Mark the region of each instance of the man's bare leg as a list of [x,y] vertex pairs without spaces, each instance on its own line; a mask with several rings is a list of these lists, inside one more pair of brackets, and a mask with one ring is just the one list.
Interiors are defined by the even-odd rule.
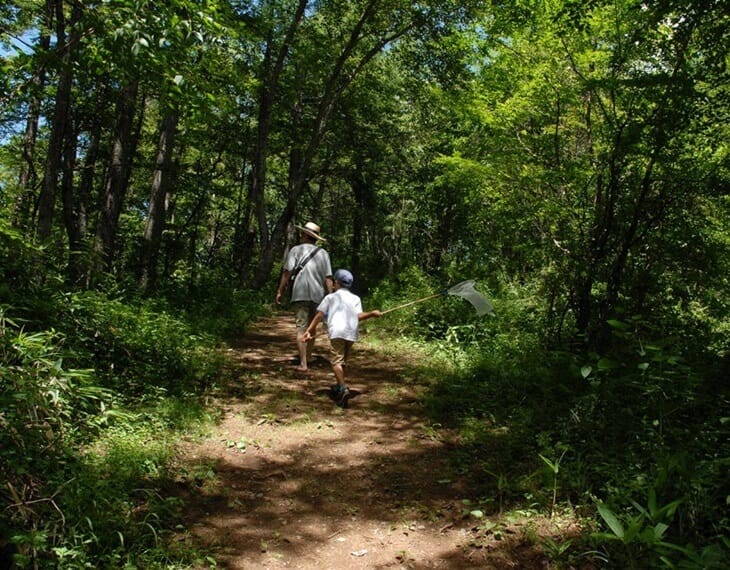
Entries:
[[300,360],[300,364],[297,368],[297,370],[304,371],[308,370],[309,364],[312,360],[313,349],[317,334],[316,327],[310,339],[307,341],[303,341],[302,338],[304,331],[297,331],[297,344]]
[[307,361],[310,365],[312,361],[313,350],[317,334],[316,328],[313,333],[311,338],[307,341],[306,346],[306,355]]
[[297,345],[300,361],[300,363],[296,370],[304,371],[308,370],[308,356],[311,355],[311,350],[309,347],[309,342],[302,340],[303,332],[297,332]]

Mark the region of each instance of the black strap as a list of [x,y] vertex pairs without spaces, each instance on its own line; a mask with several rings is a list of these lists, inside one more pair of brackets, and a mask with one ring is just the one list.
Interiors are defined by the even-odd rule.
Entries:
[[292,282],[298,275],[304,267],[317,253],[322,247],[315,247],[315,249],[310,252],[302,261],[295,266],[291,273],[292,277]]

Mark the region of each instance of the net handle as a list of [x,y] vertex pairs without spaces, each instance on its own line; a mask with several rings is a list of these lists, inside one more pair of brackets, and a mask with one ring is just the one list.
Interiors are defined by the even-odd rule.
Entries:
[[473,280],[466,280],[468,281],[463,281],[455,285],[450,288],[434,294],[400,305],[381,312],[381,315],[384,315],[393,311],[397,310],[431,299],[439,296],[448,294],[458,290],[459,288],[468,283],[473,282]]
[[418,303],[437,297],[443,295],[447,293],[447,291],[444,291],[434,294],[394,307],[381,312],[381,315],[384,315],[393,311],[407,307],[412,305]]

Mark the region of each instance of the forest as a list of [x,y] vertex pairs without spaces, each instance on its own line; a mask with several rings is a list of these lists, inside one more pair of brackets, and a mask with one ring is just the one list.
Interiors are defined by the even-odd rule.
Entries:
[[[568,508],[586,531],[563,549],[602,568],[728,568],[730,553],[730,3],[717,0],[168,0],[12,0],[0,6],[0,547],[18,568],[214,568],[214,557],[165,541],[180,506],[163,492],[171,474],[176,439],[216,421],[211,401],[228,366],[225,349],[256,319],[271,312],[284,256],[297,239],[296,226],[312,220],[321,226],[333,264],[356,274],[357,291],[368,307],[395,307],[470,278],[490,300],[495,315],[479,318],[457,299],[420,304],[378,322],[379,334],[449,356],[431,374],[422,404],[434,422],[462,433],[461,465],[477,470],[506,507],[533,504],[547,512]],[[510,432],[499,458],[488,457],[490,425]],[[565,558],[552,567],[579,567]]]

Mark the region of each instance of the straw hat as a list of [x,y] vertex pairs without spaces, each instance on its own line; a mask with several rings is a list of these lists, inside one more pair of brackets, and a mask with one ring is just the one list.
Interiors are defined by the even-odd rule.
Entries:
[[307,222],[304,226],[300,226],[296,225],[295,226],[299,231],[304,233],[316,239],[325,242],[327,241],[319,235],[320,230],[320,226],[312,222]]

